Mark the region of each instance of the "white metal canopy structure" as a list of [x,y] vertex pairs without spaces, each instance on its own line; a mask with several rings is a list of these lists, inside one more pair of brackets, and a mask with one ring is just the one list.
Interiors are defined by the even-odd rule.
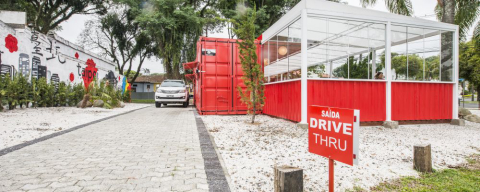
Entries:
[[386,120],[391,122],[391,81],[400,82],[447,83],[454,84],[453,94],[454,98],[452,119],[458,119],[456,102],[458,82],[458,26],[449,24],[361,8],[338,3],[321,0],[302,0],[285,15],[262,34],[264,72],[267,84],[291,81],[301,79],[302,111],[302,123],[306,123],[307,109],[307,79],[371,81],[386,81]]

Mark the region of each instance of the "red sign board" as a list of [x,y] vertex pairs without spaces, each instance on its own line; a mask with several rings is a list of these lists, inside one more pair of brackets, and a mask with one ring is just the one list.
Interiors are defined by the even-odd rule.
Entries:
[[308,121],[309,127],[308,132],[309,148],[309,152],[316,154],[350,165],[357,164],[358,162],[358,142],[360,115],[359,110],[317,106],[308,106]]

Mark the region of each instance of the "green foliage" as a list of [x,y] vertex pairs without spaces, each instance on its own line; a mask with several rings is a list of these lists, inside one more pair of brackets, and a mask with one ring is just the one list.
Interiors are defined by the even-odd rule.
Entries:
[[255,28],[256,12],[252,10],[247,10],[247,12],[241,16],[239,21],[235,23],[238,28],[233,30],[242,41],[237,41],[239,48],[239,53],[243,71],[244,75],[242,79],[247,89],[245,92],[240,86],[237,87],[238,93],[239,91],[241,97],[241,101],[247,105],[248,111],[252,116],[251,124],[255,122],[255,115],[258,110],[262,111],[261,110],[264,104],[264,89],[263,85],[264,77],[263,72],[259,63],[257,63],[258,58],[256,52],[257,46],[255,43]]
[[132,99],[132,101],[130,102],[135,103],[155,103],[155,100],[153,99]]
[[116,108],[114,107],[119,107],[122,100],[122,90],[116,89],[111,85],[106,85],[106,81],[105,80],[101,80],[99,84],[95,79],[89,86],[88,90],[90,91],[86,94],[89,94],[90,102],[93,102],[92,103],[96,100],[102,100],[104,103],[104,108],[109,109]]
[[[472,84],[474,88],[478,91],[480,91],[480,45],[474,39],[468,42],[464,42],[460,43],[459,48],[460,50],[459,61],[460,77],[463,78]],[[476,100],[479,100],[478,96]]]
[[52,0],[48,1],[26,0],[2,0],[0,3],[0,10],[23,11],[27,12],[27,22],[34,24],[36,30],[44,34],[52,30],[60,29],[60,24],[68,19],[75,14],[104,14],[108,8],[104,7],[109,4],[108,2],[96,0]]
[[[78,103],[83,99],[85,93],[84,86],[81,82],[80,84],[75,84],[72,89],[73,89],[71,95],[70,93],[70,98],[71,102],[69,105],[72,106],[74,106]],[[71,105],[70,104],[73,104]]]
[[[250,8],[249,10],[255,11],[256,17],[254,23],[256,30],[252,36],[258,37],[261,33],[265,31],[279,19],[289,10],[295,6],[301,0],[241,0],[243,1],[235,0],[218,0],[217,8],[222,14],[225,18],[233,20],[233,28],[238,28],[237,23],[241,20],[242,14],[246,9]],[[232,30],[235,31],[235,29]]]
[[480,170],[475,170],[463,168],[458,169],[448,169],[441,171],[428,174],[422,174],[419,178],[413,177],[407,177],[396,180],[392,182],[383,183],[373,188],[373,191],[480,191]]
[[18,74],[17,76],[16,74],[15,80],[18,87],[17,92],[18,90],[18,97],[17,99],[19,104],[22,109],[23,105],[27,107],[29,102],[30,101],[28,97],[29,85],[27,78],[20,74]]
[[0,76],[0,112],[3,111],[4,107],[3,106],[3,99],[6,94],[7,77],[5,76]]
[[[203,28],[206,23],[205,14],[210,13],[211,5],[216,1],[190,0],[158,0],[150,2],[151,8],[142,10],[140,15],[136,19],[142,27],[146,29],[146,33],[150,35],[152,39],[158,47],[157,55],[161,58],[168,78],[180,78],[181,63],[195,58],[195,48],[196,42],[202,33]],[[185,57],[181,57],[184,52],[189,52]]]
[[[126,79],[132,79],[135,75],[137,72],[133,70],[131,70],[130,73],[129,72],[127,76],[127,71],[126,71],[122,74],[128,78]],[[139,73],[140,76],[142,76],[142,73]]]
[[126,102],[130,102],[131,100],[131,90],[127,90],[126,93],[125,91],[122,97],[123,101]]
[[58,103],[57,101],[56,106],[66,106],[67,104],[68,97],[69,93],[69,90],[67,86],[64,82],[60,82],[56,91],[56,96],[58,99]]

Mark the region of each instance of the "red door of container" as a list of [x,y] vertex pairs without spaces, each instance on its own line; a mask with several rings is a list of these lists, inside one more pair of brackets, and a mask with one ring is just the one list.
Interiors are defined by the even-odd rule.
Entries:
[[228,112],[231,105],[231,94],[229,94],[231,90],[230,84],[230,66],[231,68],[230,59],[229,43],[225,41],[210,40],[206,39],[205,41],[202,41],[202,58],[203,62],[202,81],[202,111],[209,112]]

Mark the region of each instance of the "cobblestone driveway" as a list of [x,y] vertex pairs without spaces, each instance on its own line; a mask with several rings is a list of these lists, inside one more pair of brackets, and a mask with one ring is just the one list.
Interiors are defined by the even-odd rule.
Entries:
[[16,190],[27,191],[121,191],[208,191],[208,187],[195,119],[192,108],[164,108],[158,109],[151,107],[137,111],[85,127],[32,145],[0,157],[0,191],[12,191]]

